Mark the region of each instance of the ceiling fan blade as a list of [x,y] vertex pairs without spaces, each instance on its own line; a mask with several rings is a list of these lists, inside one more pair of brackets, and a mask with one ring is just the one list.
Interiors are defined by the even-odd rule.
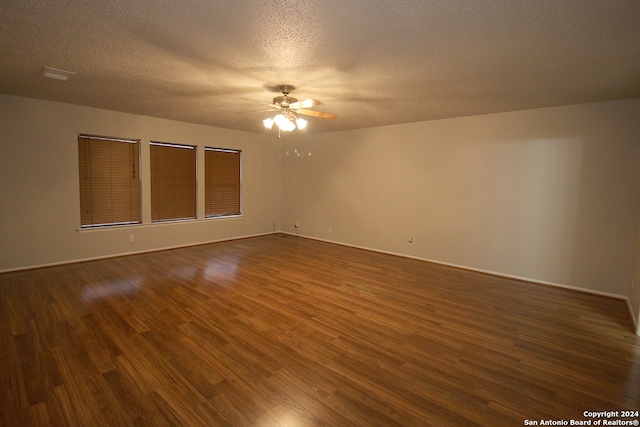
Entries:
[[319,101],[314,99],[305,99],[305,100],[292,103],[290,106],[293,109],[302,109],[314,107],[318,105],[323,104]]
[[305,109],[299,109],[295,112],[301,114],[302,114],[310,116],[323,118],[332,120],[337,118],[336,114],[317,111]]

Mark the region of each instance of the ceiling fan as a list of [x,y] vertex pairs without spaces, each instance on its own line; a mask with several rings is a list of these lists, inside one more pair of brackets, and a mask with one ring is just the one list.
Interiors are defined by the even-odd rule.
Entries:
[[261,110],[279,112],[274,117],[265,119],[263,122],[264,126],[271,129],[275,123],[280,131],[292,131],[297,128],[303,129],[307,126],[307,121],[297,115],[304,115],[332,120],[336,118],[336,114],[317,111],[309,109],[321,104],[320,101],[313,99],[307,99],[300,101],[293,97],[289,96],[290,91],[296,88],[288,85],[281,85],[280,88],[282,95],[274,98],[268,110]]

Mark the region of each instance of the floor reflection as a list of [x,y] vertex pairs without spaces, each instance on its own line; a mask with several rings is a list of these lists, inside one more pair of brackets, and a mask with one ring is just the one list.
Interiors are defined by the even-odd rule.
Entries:
[[85,302],[104,298],[112,295],[131,296],[139,291],[142,280],[141,276],[128,277],[130,278],[112,280],[108,280],[91,284],[83,290],[82,298]]
[[224,257],[222,258],[217,258],[210,261],[204,270],[204,279],[209,283],[231,285],[236,277],[238,270],[238,260],[234,257]]

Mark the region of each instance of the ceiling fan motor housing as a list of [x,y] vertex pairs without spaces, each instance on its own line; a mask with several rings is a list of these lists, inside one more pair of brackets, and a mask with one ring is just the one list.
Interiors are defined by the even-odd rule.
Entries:
[[296,98],[287,96],[288,95],[283,95],[285,96],[280,96],[273,98],[273,103],[274,105],[287,106],[294,103],[298,101]]

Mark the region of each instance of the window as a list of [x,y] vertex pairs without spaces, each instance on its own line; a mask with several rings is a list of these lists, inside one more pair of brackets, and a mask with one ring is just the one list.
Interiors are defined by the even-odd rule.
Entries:
[[81,219],[81,228],[111,225],[133,224],[141,222],[141,196],[139,148],[139,140],[120,139],[83,135],[78,135],[80,195]]
[[241,183],[240,150],[220,149],[205,147],[205,217],[241,215],[241,196],[240,191]]
[[194,146],[151,142],[150,149],[151,195],[151,216],[152,222],[162,221],[192,219],[196,219],[196,150]]

